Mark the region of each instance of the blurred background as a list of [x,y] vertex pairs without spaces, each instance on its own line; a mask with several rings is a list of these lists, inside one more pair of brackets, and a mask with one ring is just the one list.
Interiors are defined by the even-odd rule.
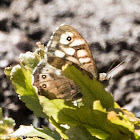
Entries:
[[13,66],[18,64],[18,56],[22,53],[29,51],[33,51],[38,47],[34,44],[39,40],[46,45],[50,37],[57,27],[64,23],[73,27],[79,31],[88,43],[95,59],[99,72],[107,72],[113,63],[116,65],[123,61],[129,62],[125,66],[123,71],[114,78],[110,80],[107,90],[112,92],[116,102],[118,102],[120,106],[133,112],[138,117],[140,117],[140,1],[138,0],[66,0],[22,0],[0,0],[0,105],[3,109],[5,116],[12,117],[16,122],[16,129],[20,125],[28,125],[32,123],[36,124],[38,126],[41,124],[47,124],[47,121],[42,119],[37,119],[25,106],[18,98],[18,96],[13,89],[13,87],[8,79],[4,74],[4,68],[11,65]]

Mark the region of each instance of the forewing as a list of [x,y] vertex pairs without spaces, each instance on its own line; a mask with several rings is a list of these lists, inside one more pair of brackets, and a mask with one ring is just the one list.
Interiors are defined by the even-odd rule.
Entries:
[[73,28],[67,25],[63,25],[59,27],[53,35],[47,46],[47,55],[48,63],[57,68],[61,69],[62,66],[66,64],[76,64],[77,66],[90,73],[97,79],[98,79],[98,73],[96,65],[94,61],[90,50],[89,47],[83,37]]

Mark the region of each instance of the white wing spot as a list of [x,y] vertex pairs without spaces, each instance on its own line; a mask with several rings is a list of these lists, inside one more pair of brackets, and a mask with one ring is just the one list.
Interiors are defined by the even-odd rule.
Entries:
[[65,34],[71,37],[73,37],[73,33],[71,32],[66,32]]
[[68,35],[64,34],[62,34],[60,38],[60,43],[66,45],[70,43],[67,39]]
[[80,57],[78,58],[83,57],[84,57],[88,56],[88,52],[86,50],[82,49],[83,50],[78,50],[77,53],[77,57]]
[[65,53],[59,50],[56,50],[55,53],[56,56],[62,58],[65,56]]
[[73,41],[70,45],[70,47],[78,46],[79,45],[83,45],[84,43],[84,41],[80,39],[77,39]]
[[73,33],[69,32],[65,32],[67,33],[62,34],[60,38],[60,43],[66,45],[70,43],[71,42],[66,39],[69,37],[73,37]]
[[81,58],[79,59],[80,63],[87,63],[91,61],[92,60],[88,57],[86,58]]
[[74,57],[72,56],[67,56],[66,59],[69,60],[69,61],[74,63],[80,65],[79,61]]
[[62,48],[65,53],[72,56],[73,54],[74,56],[75,50],[76,49],[70,48]]

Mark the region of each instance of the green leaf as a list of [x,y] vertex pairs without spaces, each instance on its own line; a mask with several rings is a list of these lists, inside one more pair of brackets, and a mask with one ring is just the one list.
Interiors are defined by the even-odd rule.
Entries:
[[14,132],[14,133],[9,136],[14,137],[24,137],[22,136],[27,137],[39,137],[51,140],[59,140],[61,139],[60,135],[56,132],[53,131],[48,128],[45,127],[41,128],[36,128],[32,126],[20,126],[20,128]]
[[120,126],[124,126],[122,128],[124,132],[125,130],[125,128],[132,132],[134,132],[134,127],[133,123],[130,122],[128,116],[124,115],[122,111],[118,109],[117,110],[115,109],[109,112],[108,113],[108,119],[114,124],[116,124]]
[[98,101],[94,101],[93,104],[93,110],[98,110],[104,112],[106,112],[106,109],[103,108],[100,102],[101,101],[96,100]]
[[[101,132],[96,134],[96,137],[100,138],[105,139],[108,137],[112,138],[116,137],[115,139],[117,140],[117,138],[120,139],[123,137],[124,138],[122,134],[120,132],[117,125],[111,124],[109,120],[108,122],[107,115],[107,113],[96,110],[91,109],[84,107],[78,108],[67,102],[63,100],[59,99],[50,100],[43,96],[39,96],[39,98],[40,102],[43,107],[43,111],[46,112],[44,113],[50,117],[53,117],[56,122],[60,124],[67,124],[71,127],[75,127],[78,125],[83,126],[90,132],[92,136],[95,136],[95,132]],[[103,133],[103,134],[101,133],[102,131]]]
[[15,91],[19,94],[21,99],[26,105],[29,109],[33,111],[36,116],[43,117],[43,118],[46,117],[44,113],[42,112],[42,108],[39,102],[36,92],[35,88],[32,85],[32,78],[31,74],[32,74],[30,70],[27,70],[23,65],[19,66],[21,65],[17,65],[13,67],[10,74],[10,79],[12,82],[12,83],[14,86]]
[[0,119],[1,121],[3,117],[2,112],[2,108],[0,108]]
[[88,131],[94,136],[95,136],[100,139],[109,139],[107,138],[111,135],[110,134],[105,132],[100,129],[97,129],[92,127],[88,127]]
[[61,126],[61,124],[56,122],[52,117],[49,119],[49,122],[53,124],[56,130],[61,136],[62,138],[67,139],[68,139],[68,138],[65,133],[65,132],[67,129]]
[[67,136],[68,134],[69,140],[100,140],[98,138],[94,137],[82,126],[75,126],[77,127],[72,127],[66,131]]
[[28,52],[24,53],[26,54],[21,53],[19,57],[20,59],[20,63],[25,66],[26,69],[31,69],[29,70],[34,71],[35,68],[44,57],[44,53],[43,50],[39,49],[37,49],[34,53]]
[[83,75],[82,72],[77,69],[73,66],[70,66],[66,65],[63,69],[63,71],[64,75],[73,80],[80,88],[83,95],[83,98],[82,99],[84,104],[89,107],[92,108],[93,106],[93,102],[96,100],[100,100],[102,106],[107,109],[115,107],[114,106],[114,101],[112,95],[105,91],[104,87],[103,86],[100,82],[95,79],[91,80],[87,75]]
[[9,134],[12,133],[15,125],[15,121],[11,118],[7,118],[7,117],[4,118],[2,114],[2,110],[0,107],[0,139],[4,139],[8,138]]
[[[44,130],[40,130],[43,132],[49,136],[50,136],[56,140],[57,140],[61,139],[60,134],[55,131],[56,130],[53,131],[47,127],[43,126],[42,125],[43,129]],[[39,130],[41,129],[36,129]]]
[[32,74],[36,67],[40,61],[44,56],[43,50],[39,49],[38,49],[33,53],[29,52],[20,55],[20,65],[17,65],[12,68],[13,67],[9,67],[5,69],[5,74],[9,77],[12,82],[12,83],[14,86],[15,91],[20,95],[20,99],[24,102],[29,109],[33,111],[36,116],[44,118],[45,117],[46,117],[44,113],[42,112],[42,108],[40,104],[37,96],[37,92],[35,88],[35,87],[32,86],[33,80]]
[[[61,110],[65,108],[65,109],[69,108],[68,109],[76,110],[76,107],[70,102],[68,102],[62,99],[58,99],[50,100],[47,98],[43,96],[39,96],[39,99],[41,104],[43,108],[43,110],[47,116],[52,117],[53,117],[56,122],[59,123],[59,120],[58,115]],[[64,112],[64,114],[62,112],[61,116],[63,120],[64,118],[64,121],[66,116],[67,118],[67,115],[64,115],[68,113],[69,112]],[[73,114],[70,115],[73,116]]]
[[10,74],[12,69],[11,65],[10,67],[5,68],[4,72],[6,76],[10,79]]

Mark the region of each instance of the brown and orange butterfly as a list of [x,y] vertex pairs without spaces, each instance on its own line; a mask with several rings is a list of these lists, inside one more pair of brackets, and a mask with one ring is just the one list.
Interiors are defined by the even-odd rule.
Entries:
[[[74,65],[78,67],[83,71],[87,72],[90,78],[93,77],[99,80],[99,76],[97,68],[89,47],[84,39],[75,29],[70,26],[66,25],[61,25],[54,33],[51,37],[51,38],[46,48],[47,57],[44,61],[38,68],[34,75],[35,79],[34,84],[38,89],[39,93],[46,96],[51,99],[58,98],[69,100],[73,100],[79,98],[81,94],[80,93],[79,87],[71,80],[62,75],[61,70],[62,66],[66,64]],[[109,78],[105,75],[104,78],[101,77],[102,80],[105,80]]]

